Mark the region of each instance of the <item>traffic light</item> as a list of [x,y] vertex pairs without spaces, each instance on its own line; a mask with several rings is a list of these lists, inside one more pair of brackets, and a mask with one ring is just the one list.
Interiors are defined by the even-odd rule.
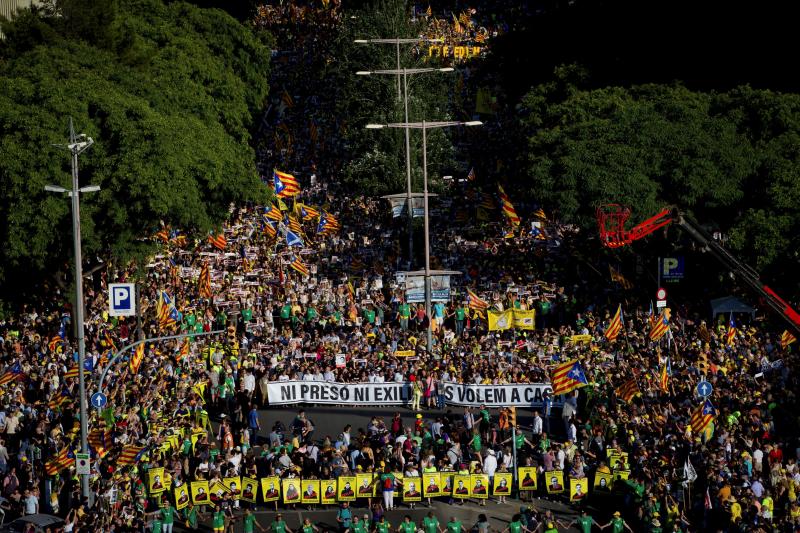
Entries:
[[708,354],[705,352],[701,352],[698,358],[697,365],[703,375],[707,374],[709,367],[708,358]]
[[508,414],[510,427],[514,427],[517,425],[516,408],[517,407],[509,407],[508,410]]

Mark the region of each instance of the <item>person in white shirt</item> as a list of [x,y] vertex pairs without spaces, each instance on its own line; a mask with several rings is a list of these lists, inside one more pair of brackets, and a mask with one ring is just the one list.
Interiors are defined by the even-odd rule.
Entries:
[[483,462],[483,471],[489,476],[491,485],[496,470],[498,465],[495,452],[493,449],[489,449],[485,458]]
[[763,469],[763,459],[764,453],[760,448],[756,448],[756,449],[753,453],[753,462],[754,460],[753,466],[755,473],[761,473]]
[[532,435],[537,437],[541,436],[543,429],[543,421],[538,411],[534,411],[532,423]]
[[563,448],[564,447],[559,446],[558,451],[556,455],[557,466],[557,470],[563,470],[564,468],[565,461],[566,457],[566,454]]
[[247,371],[243,378],[242,384],[243,390],[247,393],[249,398],[252,398],[253,394],[255,390],[256,382],[255,377],[252,371]]

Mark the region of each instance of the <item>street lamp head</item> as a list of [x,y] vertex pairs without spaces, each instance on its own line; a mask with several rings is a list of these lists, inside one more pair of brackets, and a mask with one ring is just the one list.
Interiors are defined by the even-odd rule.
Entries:
[[483,125],[482,121],[468,121],[463,123],[464,126],[479,126]]
[[66,188],[58,186],[52,185],[45,185],[44,190],[49,192],[64,193],[69,192]]
[[367,76],[372,74],[372,71],[358,71],[357,70],[356,75],[364,76]]
[[441,68],[437,70],[440,72],[453,72],[455,69],[451,67],[444,67],[446,68]]
[[385,125],[383,124],[368,124],[364,127],[367,129],[382,129],[388,126]]
[[370,42],[367,40],[361,39],[357,39],[353,41],[355,42],[353,43],[362,44],[366,44]]
[[100,186],[96,185],[91,185],[83,187],[78,190],[83,193],[94,192],[100,191]]

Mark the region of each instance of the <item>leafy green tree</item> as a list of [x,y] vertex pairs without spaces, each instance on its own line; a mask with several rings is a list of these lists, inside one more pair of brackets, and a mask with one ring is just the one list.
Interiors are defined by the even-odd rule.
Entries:
[[717,227],[730,234],[729,245],[757,268],[776,267],[796,246],[800,220],[800,181],[798,177],[798,135],[800,123],[800,97],[744,87],[724,93],[696,92],[679,85],[648,85],[581,90],[566,77],[556,77],[555,81],[533,88],[524,99],[521,123],[527,142],[522,164],[527,173],[526,189],[528,194],[560,214],[565,220],[576,221],[594,231],[594,208],[602,203],[619,203],[632,207],[631,225],[651,216],[668,204],[693,214],[699,222]]
[[[109,22],[98,21],[92,35],[107,35],[101,39],[83,38],[66,30],[63,18],[43,12],[26,14],[3,26],[9,38],[1,51],[6,60],[0,65],[0,227],[5,246],[0,249],[0,277],[8,288],[11,280],[67,270],[72,253],[69,201],[43,191],[45,183],[69,184],[69,154],[51,144],[65,142],[67,118],[73,116],[77,130],[94,138],[96,144],[80,157],[81,184],[100,184],[101,192],[86,196],[82,204],[82,228],[85,257],[97,255],[123,260],[147,251],[150,245],[141,239],[155,232],[160,221],[202,237],[227,217],[230,203],[266,199],[267,191],[258,178],[249,136],[254,114],[260,113],[268,93],[269,51],[262,38],[220,10],[206,10],[181,2],[166,4],[157,0],[137,0],[123,3]],[[72,18],[90,16],[91,10],[76,9]]]

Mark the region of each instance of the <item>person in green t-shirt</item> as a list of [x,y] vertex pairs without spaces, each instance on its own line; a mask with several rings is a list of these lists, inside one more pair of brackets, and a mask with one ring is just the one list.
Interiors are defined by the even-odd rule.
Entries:
[[216,505],[213,513],[212,522],[212,528],[215,533],[224,531],[225,525],[225,514],[219,505]]
[[317,533],[319,530],[319,528],[313,524],[309,518],[305,518],[303,523],[302,528],[303,533]]
[[518,513],[512,516],[512,518],[507,527],[502,533],[526,533],[530,531],[521,521],[521,515]]
[[284,320],[285,321],[290,319],[291,315],[292,308],[290,304],[288,302],[280,308],[280,318]]
[[241,313],[242,321],[246,323],[251,321],[253,316],[253,310],[249,308],[244,308]]
[[375,321],[375,312],[374,308],[370,307],[364,309],[363,313],[363,317],[370,325],[374,325]]
[[461,533],[464,529],[462,523],[453,516],[447,524],[446,527],[447,533]]
[[422,525],[423,527],[424,533],[441,533],[442,530],[439,526],[439,521],[434,515],[432,511],[429,511],[426,517],[424,517]]
[[272,533],[294,533],[287,525],[285,521],[283,521],[281,513],[278,513],[275,517],[274,521],[270,525],[270,529]]
[[391,524],[387,521],[385,516],[381,516],[380,521],[375,524],[375,529],[377,533],[390,533]]
[[194,530],[198,528],[199,522],[199,517],[197,508],[190,502],[184,510],[184,518],[189,529]]
[[360,520],[359,515],[354,515],[352,521],[351,529],[352,533],[368,533],[368,522]]
[[162,533],[163,523],[160,517],[160,513],[154,513],[155,516],[151,524],[151,533]]
[[629,526],[621,516],[621,512],[617,511],[613,514],[611,521],[601,527],[602,530],[610,526],[612,527],[612,533],[622,533],[626,529],[631,533],[633,533],[633,529]]
[[593,525],[597,526],[599,529],[600,525],[590,516],[589,516],[586,509],[582,509],[580,515],[574,520],[568,524],[568,528],[575,524],[582,533],[591,533]]
[[401,302],[398,308],[398,317],[401,329],[404,331],[408,329],[408,325],[410,316],[410,306],[405,302]]
[[403,522],[399,525],[397,529],[397,533],[416,533],[416,525],[411,519],[410,515],[405,515]]
[[459,337],[462,335],[464,328],[466,316],[466,311],[463,305],[459,304],[454,311],[456,331],[456,336]]
[[160,516],[162,523],[162,533],[172,533],[173,528],[174,520],[175,509],[171,505],[169,501],[167,501],[165,506],[160,511]]
[[254,516],[252,512],[249,508],[245,509],[245,513],[243,517],[243,533],[254,533],[254,527],[258,527],[260,531],[264,532],[266,529],[259,524],[256,519],[255,514]]

